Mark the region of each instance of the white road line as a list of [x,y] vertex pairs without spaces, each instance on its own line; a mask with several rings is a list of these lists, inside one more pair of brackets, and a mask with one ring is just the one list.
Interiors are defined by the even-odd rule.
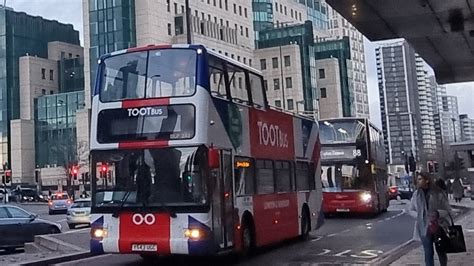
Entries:
[[338,235],[338,233],[335,233],[327,235],[327,237],[332,237]]
[[71,230],[64,233],[62,234],[66,234],[79,233],[83,232],[88,231],[91,229],[89,228],[83,228],[81,229],[75,230]]
[[372,223],[367,223],[366,226],[368,226],[372,225]]
[[316,238],[311,240],[311,242],[315,242],[320,240],[324,237],[322,236],[317,236]]
[[55,222],[60,223],[66,221],[66,219],[62,219]]

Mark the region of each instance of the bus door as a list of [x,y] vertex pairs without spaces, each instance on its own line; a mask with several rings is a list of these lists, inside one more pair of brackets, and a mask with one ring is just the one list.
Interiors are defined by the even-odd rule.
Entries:
[[233,246],[233,226],[233,208],[234,210],[233,201],[233,184],[232,155],[231,151],[225,150],[220,150],[220,168],[213,173],[214,184],[212,206],[213,231],[214,231],[215,242],[218,243],[220,248],[229,248]]

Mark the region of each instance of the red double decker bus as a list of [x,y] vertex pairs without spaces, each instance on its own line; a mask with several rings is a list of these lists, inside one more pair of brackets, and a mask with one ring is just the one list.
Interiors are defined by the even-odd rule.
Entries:
[[97,253],[136,253],[145,256],[180,254],[196,255],[213,254],[229,251],[250,251],[257,247],[299,236],[304,236],[321,225],[322,191],[320,175],[320,161],[319,127],[316,121],[270,108],[267,103],[262,75],[256,70],[198,45],[166,45],[130,49],[103,56],[100,60],[92,106],[91,155],[92,164],[91,251]]
[[378,213],[387,210],[389,203],[387,192],[387,169],[385,159],[385,151],[382,133],[366,119],[358,118],[339,118],[320,121],[320,132],[322,147],[321,153],[323,192],[323,210],[325,214],[346,213]]

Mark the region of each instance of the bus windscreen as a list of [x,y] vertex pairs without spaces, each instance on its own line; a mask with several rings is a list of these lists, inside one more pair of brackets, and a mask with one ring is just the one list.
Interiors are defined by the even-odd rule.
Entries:
[[102,71],[100,86],[100,101],[106,102],[118,101],[128,99],[157,98],[168,97],[189,96],[194,94],[195,90],[196,70],[196,51],[191,49],[162,49],[160,50],[154,50],[121,54],[106,58],[101,65]]

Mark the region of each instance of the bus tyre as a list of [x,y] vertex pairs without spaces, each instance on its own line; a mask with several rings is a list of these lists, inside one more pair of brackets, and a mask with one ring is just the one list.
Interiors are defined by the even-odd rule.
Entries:
[[244,223],[242,225],[242,255],[245,257],[252,255],[255,250],[255,240],[253,231],[252,224],[247,218]]
[[301,238],[304,240],[308,239],[310,230],[310,220],[309,213],[305,207],[302,212],[301,221]]

